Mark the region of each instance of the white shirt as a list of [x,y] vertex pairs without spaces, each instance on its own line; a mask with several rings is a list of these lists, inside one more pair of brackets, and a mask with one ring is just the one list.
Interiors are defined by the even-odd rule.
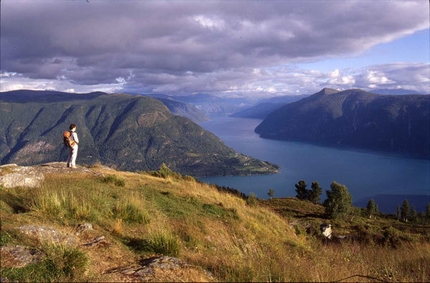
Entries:
[[76,132],[72,131],[72,135],[71,136],[73,141],[75,141],[75,145],[77,145],[79,142],[78,136]]

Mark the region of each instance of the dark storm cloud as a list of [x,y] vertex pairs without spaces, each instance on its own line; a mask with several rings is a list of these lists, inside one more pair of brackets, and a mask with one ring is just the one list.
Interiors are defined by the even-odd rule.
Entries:
[[268,83],[277,84],[254,70],[273,66],[361,52],[374,45],[428,27],[428,5],[422,1],[212,1],[49,1],[21,1],[3,0],[2,5],[2,71],[36,79],[53,79],[87,85],[122,83],[124,89],[144,89],[148,91],[179,93],[202,91],[230,92],[236,88],[248,91],[258,89],[255,80],[264,80]]

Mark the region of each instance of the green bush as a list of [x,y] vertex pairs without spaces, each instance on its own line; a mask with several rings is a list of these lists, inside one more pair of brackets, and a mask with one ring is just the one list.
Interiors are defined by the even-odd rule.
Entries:
[[396,228],[390,227],[386,227],[386,228],[383,232],[383,243],[387,245],[395,248],[401,244],[401,239],[400,230],[399,232]]
[[246,201],[247,205],[254,206],[258,204],[258,199],[255,193],[249,193],[251,194],[247,197]]
[[174,179],[180,180],[183,179],[182,175],[173,171],[169,168],[168,169],[167,165],[164,163],[163,162],[158,171],[148,171],[149,175],[157,177],[165,178],[166,179],[170,177]]
[[326,190],[327,198],[324,202],[325,211],[328,216],[332,218],[344,217],[350,213],[352,209],[352,196],[350,195],[346,186],[333,181],[331,185],[331,190]]

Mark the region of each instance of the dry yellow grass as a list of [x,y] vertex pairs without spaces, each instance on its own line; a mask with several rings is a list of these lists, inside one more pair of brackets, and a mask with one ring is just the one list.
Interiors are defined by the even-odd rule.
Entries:
[[[296,219],[281,216],[268,207],[259,205],[251,206],[242,199],[227,193],[218,191],[215,187],[188,179],[160,178],[138,173],[122,172],[100,167],[91,169],[95,172],[124,180],[124,187],[105,181],[96,174],[49,175],[42,188],[32,190],[19,188],[0,191],[8,201],[1,206],[3,232],[12,235],[6,242],[15,243],[22,239],[12,234],[14,226],[26,223],[55,226],[58,230],[71,231],[81,222],[91,222],[96,229],[80,240],[84,241],[101,234],[105,235],[109,245],[94,249],[81,248],[89,256],[88,273],[84,279],[90,281],[122,281],[131,280],[127,276],[106,271],[131,264],[140,258],[159,252],[173,254],[189,264],[211,271],[218,281],[334,281],[347,278],[351,281],[428,281],[430,277],[430,246],[428,242],[417,241],[394,247],[349,243],[323,245],[320,239],[305,233],[299,233],[291,223]],[[200,275],[195,270],[183,271],[179,278],[185,281],[197,281]],[[25,213],[15,213],[10,208],[11,199],[21,203],[22,207],[27,209]],[[175,274],[159,273],[158,281],[174,278]]]

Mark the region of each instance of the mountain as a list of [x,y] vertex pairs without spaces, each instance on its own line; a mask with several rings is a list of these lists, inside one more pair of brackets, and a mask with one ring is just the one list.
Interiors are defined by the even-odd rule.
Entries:
[[[15,102],[30,102],[34,101],[43,102],[58,102],[76,99],[77,96],[81,99],[91,99],[103,95],[107,95],[107,93],[101,92],[96,92],[81,94],[70,95],[70,93],[54,91],[37,91],[19,90],[17,91],[0,93],[0,98],[2,101]],[[192,105],[172,100],[167,96],[155,97],[162,102],[173,114],[188,118],[195,122],[207,121],[209,119],[204,112],[198,109]],[[141,96],[137,94],[134,96]]]
[[378,95],[356,89],[341,92],[331,89],[323,89],[323,90],[307,98],[284,106],[268,115],[254,131],[264,138],[309,142],[317,144],[333,146],[341,146],[391,152],[414,156],[421,158],[430,158],[430,95]]
[[206,94],[195,94],[197,95],[181,96],[176,96],[172,99],[178,101],[193,105],[207,114],[211,115],[226,114],[230,114],[236,112],[249,106],[254,104],[254,100],[246,98],[240,97],[242,98],[219,97],[214,95]]
[[207,115],[221,115],[230,114],[241,110],[251,106],[255,104],[256,99],[240,97],[241,98],[221,97],[209,94],[199,93],[200,94],[176,96],[163,94],[147,94],[147,96],[156,98],[162,101],[172,101],[181,102],[195,107]]
[[37,91],[16,91],[0,93],[0,160],[2,164],[15,163],[22,165],[29,165],[55,161],[66,161],[67,152],[62,143],[62,133],[72,123],[76,123],[81,143],[78,156],[78,164],[92,164],[101,163],[115,168],[129,171],[158,169],[164,162],[171,169],[181,173],[197,176],[261,174],[277,172],[277,166],[242,155],[225,145],[220,139],[187,118],[173,115],[160,101],[153,98],[120,94],[107,94],[101,93],[77,94]]
[[416,91],[404,89],[371,89],[368,91],[375,94],[388,95],[404,95],[417,94],[421,94]]
[[157,100],[160,100],[173,114],[188,118],[193,121],[196,122],[201,122],[209,120],[209,119],[205,113],[201,110],[192,105],[172,100],[160,98]]
[[230,116],[234,117],[247,118],[252,118],[263,119],[270,113],[286,104],[294,102],[302,99],[310,95],[287,95],[283,96],[275,97],[261,101],[256,105],[252,107],[243,110],[235,113]]

